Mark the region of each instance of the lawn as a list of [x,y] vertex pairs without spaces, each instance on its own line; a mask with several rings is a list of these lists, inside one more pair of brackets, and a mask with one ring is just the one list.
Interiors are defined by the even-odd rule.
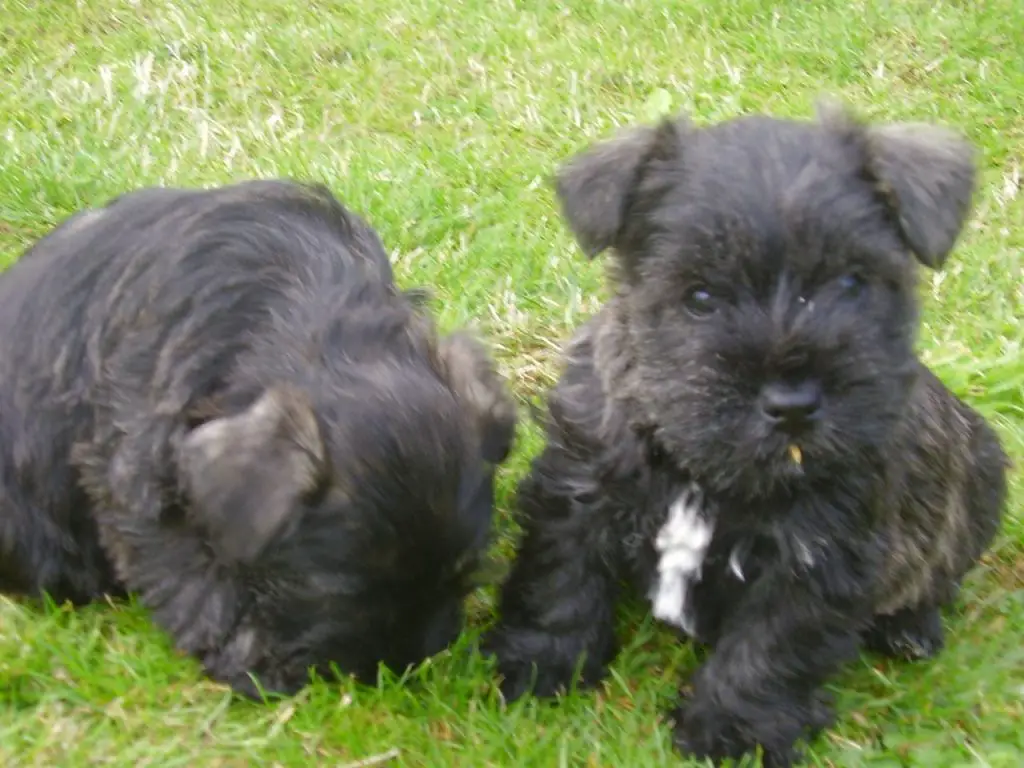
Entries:
[[[324,182],[379,229],[403,285],[429,284],[444,327],[471,323],[487,334],[521,398],[536,398],[553,381],[559,346],[604,297],[602,264],[586,262],[557,215],[549,178],[561,160],[620,125],[683,109],[701,124],[754,110],[806,117],[817,94],[835,93],[871,119],[928,119],[961,128],[980,149],[982,175],[974,216],[946,270],[925,279],[921,353],[946,383],[993,419],[1014,461],[1024,460],[1024,197],[1019,188],[1024,152],[1024,4],[1018,0],[870,1],[665,0],[658,2],[491,0],[375,0],[367,3],[281,0],[4,0],[0,26],[0,262],[9,263],[35,238],[75,209],[145,184],[205,185],[252,177],[287,176]],[[493,614],[493,593],[486,589],[472,599],[472,625],[457,646],[399,680],[385,675],[376,688],[319,681],[293,699],[264,705],[240,701],[203,678],[195,661],[180,657],[137,605],[103,604],[79,611],[0,600],[0,765],[160,765],[649,766],[675,761],[663,715],[695,657],[635,605],[621,612],[622,653],[603,689],[552,703],[501,704],[490,669],[471,648]],[[835,681],[841,720],[810,749],[812,765],[1021,766],[1024,755],[1024,485],[1015,470],[1009,515],[999,542],[948,616],[948,649],[935,661],[913,665],[861,657]],[[502,546],[507,552],[511,490],[540,445],[536,428],[527,421],[500,486]]]

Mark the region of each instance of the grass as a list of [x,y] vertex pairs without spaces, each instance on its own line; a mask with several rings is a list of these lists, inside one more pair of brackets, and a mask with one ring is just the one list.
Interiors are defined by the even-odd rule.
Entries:
[[[7,264],[34,238],[75,209],[146,184],[205,185],[256,176],[286,176],[323,181],[378,228],[390,248],[401,283],[434,285],[442,325],[475,324],[491,339],[520,396],[533,398],[552,382],[559,345],[604,297],[601,264],[585,262],[557,215],[548,178],[560,160],[619,125],[682,109],[701,123],[755,110],[805,116],[818,93],[836,93],[870,119],[925,119],[958,126],[978,145],[983,172],[975,215],[947,269],[925,281],[921,352],[948,385],[993,419],[1015,461],[1024,460],[1024,206],[1019,181],[1024,154],[1024,66],[1020,44],[1024,5],[1014,0],[868,2],[857,0],[770,3],[765,0],[568,1],[502,0],[376,0],[372,3],[281,0],[5,0],[0,27],[0,259]],[[419,766],[648,766],[674,761],[662,716],[695,658],[635,606],[621,613],[623,651],[603,689],[553,705],[529,700],[504,709],[487,665],[468,650],[491,615],[493,594],[474,597],[472,626],[458,646],[398,681],[385,676],[377,687],[317,682],[294,699],[265,706],[238,701],[203,678],[195,661],[180,657],[137,605],[98,605],[79,611],[0,600],[0,763],[10,765],[341,765],[377,756],[380,764]],[[812,746],[814,765],[1018,766],[1024,763],[1024,506],[1021,476],[1015,471],[1009,515],[999,541],[948,618],[949,649],[929,664],[897,664],[865,656],[836,679],[840,724]],[[540,443],[529,423],[500,484],[500,509]]]

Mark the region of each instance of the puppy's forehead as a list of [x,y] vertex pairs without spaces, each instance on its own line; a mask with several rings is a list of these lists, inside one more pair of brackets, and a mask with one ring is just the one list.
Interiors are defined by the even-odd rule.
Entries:
[[692,267],[744,273],[749,280],[760,282],[787,270],[802,273],[838,267],[855,257],[885,262],[896,269],[901,245],[869,178],[863,173],[864,160],[857,146],[822,125],[753,117],[698,130],[683,149],[677,179],[654,214],[654,227],[685,248]]
[[795,184],[817,184],[849,182],[863,162],[857,147],[832,130],[819,124],[793,121],[757,116],[714,125],[696,131],[692,136],[692,141],[683,151],[683,162],[688,180],[699,186],[753,201],[763,200],[766,194],[777,198]]

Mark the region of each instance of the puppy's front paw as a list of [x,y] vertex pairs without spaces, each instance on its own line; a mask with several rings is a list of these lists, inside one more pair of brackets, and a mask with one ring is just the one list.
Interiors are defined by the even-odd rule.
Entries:
[[756,744],[745,738],[730,714],[717,709],[692,702],[684,703],[671,712],[671,717],[674,724],[673,733],[673,742],[677,750],[685,757],[700,759],[710,759],[715,766],[727,759],[738,759],[754,751]]
[[483,638],[480,649],[484,656],[496,659],[498,672],[501,677],[500,688],[505,701],[511,702],[529,692],[538,697],[552,697],[570,688],[575,680],[578,689],[585,689],[597,684],[607,672],[603,660],[585,657],[581,660],[582,644],[577,640],[528,629],[499,628]]
[[904,609],[892,615],[875,617],[874,623],[864,635],[864,645],[868,650],[895,659],[912,660],[922,660],[931,658],[938,654],[944,646],[944,630],[938,609],[931,607],[919,607],[912,609]]
[[670,714],[674,723],[673,744],[685,756],[700,759],[709,759],[717,766],[727,759],[738,760],[743,757],[754,755],[760,746],[762,750],[762,765],[766,768],[789,768],[799,761],[800,755],[795,746],[795,738],[776,728],[787,718],[781,710],[786,704],[779,703],[780,711],[766,711],[757,716],[752,710],[742,715],[695,698],[683,703]]

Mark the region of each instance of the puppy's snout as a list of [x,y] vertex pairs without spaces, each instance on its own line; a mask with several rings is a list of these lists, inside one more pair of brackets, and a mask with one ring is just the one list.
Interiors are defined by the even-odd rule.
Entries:
[[762,389],[760,395],[760,407],[766,417],[784,429],[791,430],[804,427],[814,418],[821,407],[823,398],[820,384],[814,381],[806,381],[796,384],[768,383]]

